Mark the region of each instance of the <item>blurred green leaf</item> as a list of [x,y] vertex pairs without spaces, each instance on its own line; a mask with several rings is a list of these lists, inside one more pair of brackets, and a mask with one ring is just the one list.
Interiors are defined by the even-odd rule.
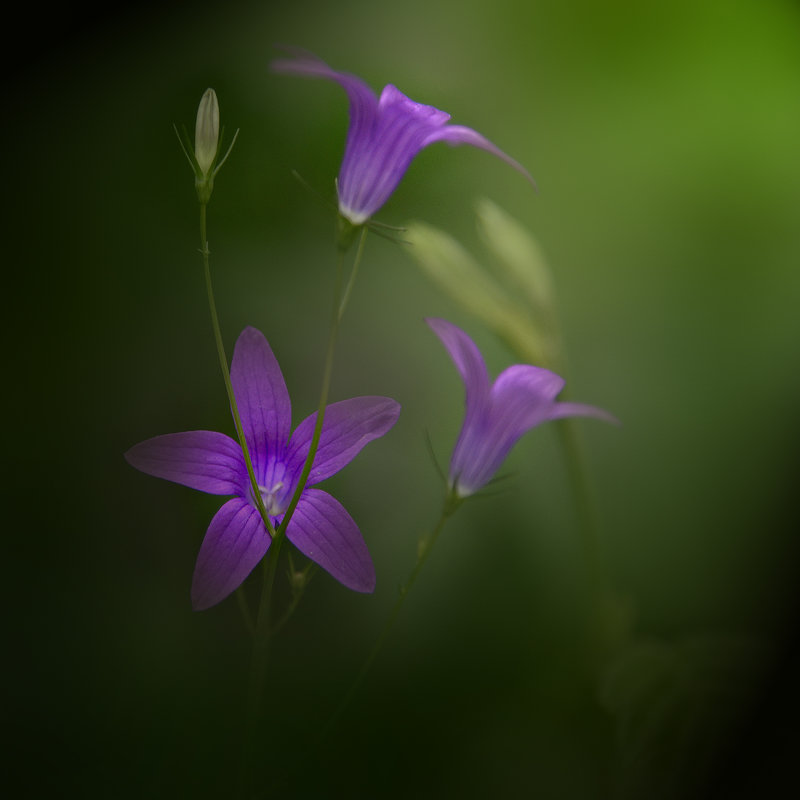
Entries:
[[560,361],[551,281],[539,248],[523,227],[489,200],[479,202],[478,215],[479,229],[491,253],[496,258],[499,274],[484,267],[457,241],[439,229],[422,222],[411,222],[407,228],[407,251],[433,282],[467,311],[485,323],[524,362],[551,367]]
[[477,225],[478,231],[490,254],[495,257],[497,266],[506,280],[511,291],[521,291],[532,308],[539,313],[549,316],[553,314],[555,307],[555,297],[551,273],[538,243],[528,230],[495,203],[487,198],[481,198],[476,204]]

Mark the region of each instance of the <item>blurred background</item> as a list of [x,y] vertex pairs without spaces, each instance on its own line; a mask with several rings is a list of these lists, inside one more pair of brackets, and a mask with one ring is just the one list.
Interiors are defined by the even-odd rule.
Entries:
[[578,421],[610,588],[601,606],[588,590],[575,498],[555,425],[533,431],[512,452],[501,494],[467,504],[445,530],[363,687],[329,739],[317,745],[319,734],[365,658],[414,562],[417,537],[436,523],[442,491],[425,439],[445,465],[462,420],[462,383],[423,317],[445,316],[474,336],[494,375],[516,359],[490,331],[428,280],[403,248],[372,235],[339,342],[331,398],[383,393],[404,406],[397,427],[326,484],[359,522],[379,575],[374,596],[355,595],[320,571],[272,650],[259,796],[617,798],[764,795],[788,773],[798,706],[795,678],[800,272],[800,9],[792,0],[554,1],[299,2],[170,5],[58,10],[18,26],[20,53],[6,56],[3,239],[6,267],[6,538],[9,727],[17,745],[10,754],[31,796],[77,792],[84,797],[233,797],[250,649],[235,600],[196,615],[188,591],[197,550],[220,500],[140,474],[121,458],[130,445],[156,434],[202,428],[233,433],[206,306],[193,178],[171,127],[193,128],[197,104],[208,85],[216,89],[227,134],[242,131],[209,206],[209,236],[218,307],[228,352],[245,324],[263,330],[282,365],[298,423],[317,406],[334,264],[334,213],[292,176],[291,169],[332,202],[347,124],[346,96],[336,85],[269,73],[278,43],[303,47],[380,89],[386,82],[481,132],[532,171],[540,191],[484,151],[436,145],[421,153],[378,219],[397,226],[414,219],[442,228],[482,260],[474,202],[489,197],[534,234],[553,272],[569,365],[570,396],[614,412],[623,427]]

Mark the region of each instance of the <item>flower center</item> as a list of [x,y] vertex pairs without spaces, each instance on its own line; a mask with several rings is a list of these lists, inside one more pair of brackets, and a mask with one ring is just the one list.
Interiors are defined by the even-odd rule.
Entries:
[[283,497],[279,494],[284,485],[283,481],[279,481],[269,489],[259,484],[258,488],[266,510],[269,516],[277,516],[283,513],[285,506],[283,502]]

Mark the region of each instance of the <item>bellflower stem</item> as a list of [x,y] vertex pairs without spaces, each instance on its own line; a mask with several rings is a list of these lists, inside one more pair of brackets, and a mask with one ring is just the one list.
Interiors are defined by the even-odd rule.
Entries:
[[254,472],[233,389],[226,355],[217,313],[210,272],[210,254],[207,238],[207,203],[200,203],[200,222],[201,252],[203,259],[205,279],[210,313],[219,360],[231,408],[238,439],[242,449],[255,503],[270,535],[274,540],[276,532],[266,511]]
[[344,295],[342,294],[343,268],[345,250],[340,247],[338,252],[334,293],[328,342],[316,422],[308,454],[295,491],[277,532],[278,537],[283,535],[304,489],[314,462],[324,422],[324,417],[328,399],[332,372],[333,362],[339,327],[363,254],[367,228],[362,228],[360,240],[351,274]]
[[[342,300],[343,269],[345,252],[341,248],[338,254],[329,334],[316,422],[308,454],[296,489],[273,538],[272,544],[264,560],[264,580],[256,625],[251,671],[248,711],[252,733],[259,717],[263,693],[263,685],[267,668],[271,627],[271,600],[280,549],[285,536],[286,529],[302,494],[310,473],[319,444],[329,394],[334,356],[339,326],[363,253],[366,230],[364,228],[345,295]],[[246,747],[252,747],[252,736]]]
[[260,709],[263,691],[263,681],[268,660],[270,637],[270,626],[272,593],[283,536],[274,541],[263,561],[263,571],[264,579],[257,617],[252,659],[248,712],[254,722],[260,714]]
[[627,617],[630,613],[623,600],[615,591],[599,536],[598,516],[590,479],[580,438],[572,419],[566,418],[556,422],[574,495],[587,576],[588,632],[592,657],[598,659],[599,665],[630,632],[626,626],[630,623],[623,618],[613,619],[621,614]]
[[243,783],[242,796],[250,796],[255,779],[256,754],[258,750],[256,738],[258,721],[260,717],[263,694],[263,686],[268,662],[270,645],[270,623],[273,588],[283,537],[277,535],[263,560],[263,582],[254,636],[248,692],[245,738],[242,751],[242,768],[241,779]]
[[[366,227],[362,233],[353,268],[343,298],[342,291],[344,259],[345,251],[340,247],[337,260],[330,327],[316,422],[309,450],[297,487],[278,527],[273,534],[273,541],[264,559],[263,573],[264,577],[256,623],[248,695],[248,733],[244,747],[244,779],[248,787],[254,776],[255,736],[263,699],[263,689],[267,668],[271,635],[272,597],[280,551],[288,524],[300,498],[310,473],[319,444],[330,387],[334,356],[340,322],[362,257],[366,232]],[[300,599],[296,596],[286,617],[293,612]]]
[[445,499],[440,517],[430,534],[419,539],[416,563],[406,582],[400,588],[399,595],[380,633],[359,672],[342,701],[328,722],[321,736],[321,742],[325,739],[349,705],[362,683],[383,646],[397,619],[407,596],[423,567],[448,519],[452,516],[464,500],[450,490]]
[[603,569],[598,537],[597,517],[592,498],[584,456],[577,432],[571,419],[557,420],[558,430],[575,496],[583,546],[593,588],[597,587],[602,579]]

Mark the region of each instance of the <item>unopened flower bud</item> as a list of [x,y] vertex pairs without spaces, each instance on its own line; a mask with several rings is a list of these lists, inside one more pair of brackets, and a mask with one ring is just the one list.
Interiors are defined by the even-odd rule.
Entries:
[[200,102],[197,113],[195,139],[195,155],[199,168],[204,176],[208,176],[215,160],[217,153],[219,141],[219,109],[217,97],[215,91],[209,87],[204,94]]

